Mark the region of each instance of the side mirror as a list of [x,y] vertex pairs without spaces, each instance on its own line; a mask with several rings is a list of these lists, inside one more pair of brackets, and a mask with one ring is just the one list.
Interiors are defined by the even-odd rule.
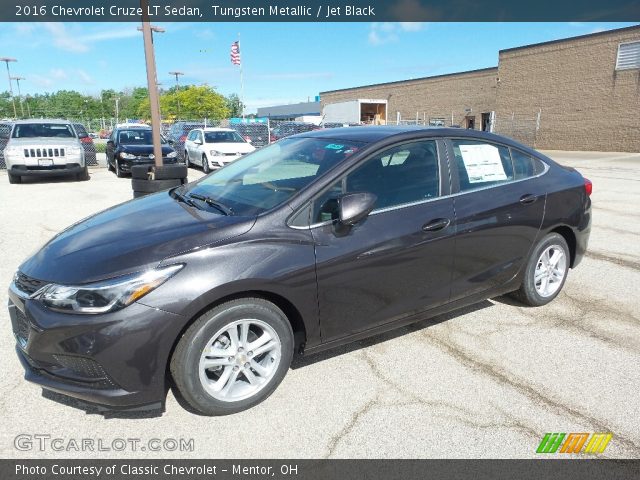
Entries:
[[364,192],[358,192],[343,195],[339,200],[339,219],[342,224],[349,225],[354,225],[367,216],[373,210],[377,197],[375,194]]
[[201,140],[197,139],[193,141],[195,142],[194,143],[197,145],[201,145],[204,143]]
[[176,142],[172,139],[168,139],[167,142],[169,145],[173,146],[175,143]]

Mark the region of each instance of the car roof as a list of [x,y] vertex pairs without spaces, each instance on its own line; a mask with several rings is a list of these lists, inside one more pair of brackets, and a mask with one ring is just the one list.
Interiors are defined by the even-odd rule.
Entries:
[[510,139],[487,132],[469,129],[438,127],[430,127],[410,125],[387,125],[385,126],[363,126],[321,129],[293,135],[287,138],[297,137],[337,139],[352,141],[356,141],[368,143],[376,142],[389,137],[412,133],[423,133],[425,137],[465,137],[504,142],[518,145],[518,143]]
[[68,120],[60,119],[28,119],[24,120],[16,120],[10,123],[19,124],[23,124],[44,123],[60,123],[71,124],[75,122],[73,122]]
[[206,132],[219,132],[236,131],[230,128],[216,127],[205,127],[207,128],[202,128],[200,129]]

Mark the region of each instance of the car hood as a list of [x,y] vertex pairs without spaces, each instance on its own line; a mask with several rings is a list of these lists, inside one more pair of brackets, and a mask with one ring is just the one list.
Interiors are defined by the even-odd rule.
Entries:
[[[140,155],[144,154],[147,155],[153,153],[154,145],[121,145],[119,150],[136,155]],[[174,151],[173,148],[167,145],[162,145],[162,152],[164,156]]]
[[254,151],[255,147],[248,143],[206,143],[205,145],[207,150],[215,150],[226,154],[235,153],[245,154]]
[[11,138],[9,141],[10,146],[15,147],[13,146],[42,145],[77,145],[81,142],[77,138],[67,137],[26,137],[24,138]]
[[255,222],[255,217],[226,216],[203,210],[198,210],[174,199],[165,191],[116,206],[78,222],[56,236],[19,267],[20,271],[29,276],[40,280],[65,284],[82,284],[113,277],[154,267],[165,258],[241,235],[249,231]]

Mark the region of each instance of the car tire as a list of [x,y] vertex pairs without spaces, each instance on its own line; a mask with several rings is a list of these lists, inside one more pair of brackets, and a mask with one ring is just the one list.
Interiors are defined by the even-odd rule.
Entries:
[[563,236],[557,233],[549,233],[537,243],[532,252],[525,268],[523,281],[519,289],[510,295],[514,298],[527,306],[542,306],[551,302],[561,291],[566,280],[570,266],[570,251],[566,241]]
[[22,178],[20,175],[16,175],[9,173],[8,172],[8,177],[10,185],[11,184],[18,184],[22,183]]
[[185,151],[184,154],[184,162],[188,168],[189,167],[192,165],[190,158],[187,151]]
[[181,179],[155,180],[146,180],[134,178],[132,180],[132,190],[138,192],[153,193],[169,189],[178,186],[182,185]]
[[203,154],[202,157],[202,167],[203,171],[205,174],[209,174],[211,171],[211,169],[207,158],[205,154]]
[[139,198],[145,196],[149,194],[148,192],[144,192],[136,191],[134,189],[133,194],[133,198]]
[[[294,338],[290,323],[284,313],[272,303],[260,298],[244,298],[223,303],[200,316],[185,332],[180,339],[171,358],[170,371],[180,395],[190,406],[201,414],[213,416],[232,414],[252,407],[265,400],[277,388],[289,369],[294,351]],[[254,349],[261,352],[256,355],[249,349],[253,343]],[[238,337],[234,340],[231,335],[234,330]],[[267,333],[265,344],[260,340]],[[215,356],[214,351],[222,352],[221,356]],[[243,340],[243,331],[247,333]],[[213,366],[207,367],[207,362]]]
[[188,174],[188,169],[186,165],[182,164],[178,164],[174,165],[164,165],[161,167],[154,167],[154,178],[157,180],[162,180],[183,179],[187,178]]
[[83,171],[81,173],[77,174],[76,175],[76,180],[79,181],[88,181],[90,178],[89,172],[87,167],[84,167]]
[[115,162],[115,173],[118,179],[119,178],[125,178],[126,176],[126,174],[120,170],[119,162],[116,159]]
[[114,168],[112,164],[107,159],[107,165],[108,171],[113,172],[114,170]]

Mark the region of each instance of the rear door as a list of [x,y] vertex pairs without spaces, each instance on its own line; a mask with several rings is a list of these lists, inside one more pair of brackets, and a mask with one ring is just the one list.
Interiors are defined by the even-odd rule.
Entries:
[[525,171],[518,161],[515,170],[510,148],[500,144],[468,139],[452,139],[447,142],[451,166],[456,222],[456,242],[451,295],[452,300],[478,293],[504,284],[513,278],[528,257],[529,252],[538,235],[544,214],[546,195],[543,174],[546,170],[544,164],[531,166]]
[[[404,143],[387,149],[363,161],[314,200],[311,215],[311,231],[315,242],[320,317],[323,342],[330,341],[375,327],[448,301],[454,248],[453,200],[450,196],[446,157],[438,155],[445,145],[432,139]],[[345,193],[365,191],[378,196],[374,211],[365,219],[351,228],[337,223],[337,197]]]

